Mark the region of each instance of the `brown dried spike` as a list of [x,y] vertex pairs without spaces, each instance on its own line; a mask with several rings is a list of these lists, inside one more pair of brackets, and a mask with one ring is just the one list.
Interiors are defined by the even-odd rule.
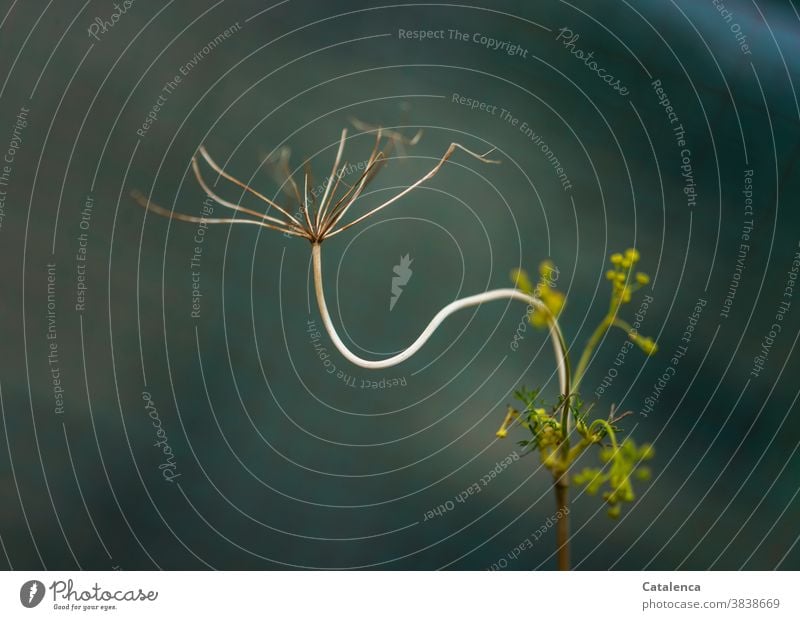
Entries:
[[141,206],[146,210],[151,211],[159,215],[176,220],[195,223],[221,224],[225,223],[234,224],[250,224],[272,229],[290,235],[307,238],[304,232],[280,227],[264,221],[246,219],[228,218],[203,218],[169,210],[148,199],[143,193],[138,190],[133,190],[131,193],[132,198]]

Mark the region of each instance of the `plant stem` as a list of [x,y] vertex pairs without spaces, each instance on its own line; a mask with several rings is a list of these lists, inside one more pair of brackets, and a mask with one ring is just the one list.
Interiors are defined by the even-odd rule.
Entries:
[[593,352],[602,337],[612,324],[614,319],[614,314],[609,312],[604,318],[592,334],[585,347],[579,360],[575,373],[574,389],[576,389],[581,381],[585,372]]
[[[542,301],[517,289],[497,289],[455,300],[437,312],[428,325],[411,345],[396,355],[382,360],[366,360],[352,353],[340,338],[333,324],[325,301],[322,270],[321,244],[312,243],[312,256],[315,291],[322,320],[327,332],[338,351],[350,362],[363,368],[376,369],[391,367],[412,357],[429,339],[445,318],[459,310],[499,299],[517,299],[548,313],[549,310]],[[560,389],[565,396],[569,394],[569,362],[566,342],[556,320],[553,316],[550,322],[550,338],[557,361]]]
[[556,498],[557,512],[556,536],[557,544],[557,569],[566,571],[570,569],[569,530],[568,501],[568,492],[569,488],[566,471],[562,475],[554,479],[554,489]]
[[619,450],[619,448],[616,436],[612,426],[606,421],[601,419],[596,419],[589,427],[590,433],[595,425],[603,426],[612,443],[612,447],[615,453]]
[[[517,299],[535,307],[547,314],[550,336],[558,366],[560,389],[562,395],[560,463],[554,471],[554,482],[558,519],[557,525],[558,565],[559,570],[569,570],[569,542],[568,499],[569,431],[570,421],[571,371],[567,345],[555,316],[541,300],[518,289],[498,289],[463,298],[452,302],[440,310],[414,342],[407,348],[396,355],[382,360],[366,360],[352,353],[340,338],[333,325],[325,300],[322,273],[321,244],[316,242],[311,245],[315,291],[319,309],[325,328],[338,351],[350,362],[361,367],[375,369],[390,367],[408,359],[420,349],[443,321],[451,314],[461,309],[500,299]],[[598,341],[601,334],[596,337]]]
[[[557,513],[559,517],[557,528],[557,565],[559,570],[569,570],[570,563],[569,556],[569,528],[568,515],[565,511],[567,507],[568,499],[569,480],[568,475],[569,466],[577,455],[570,456],[568,419],[570,391],[567,391],[564,399],[562,415],[562,440],[561,449],[563,469],[554,471],[554,489],[556,497]],[[627,324],[616,318],[618,306],[612,302],[610,310],[591,335],[581,355],[574,376],[572,389],[576,391],[585,373],[592,355],[603,335],[614,325],[619,325],[622,329],[630,328]],[[601,420],[594,421],[604,426],[611,439],[615,451],[618,450],[615,434],[610,425]],[[569,387],[569,375],[566,383]]]
[[[570,569],[569,528],[568,509],[570,449],[569,429],[570,419],[570,398],[571,394],[569,357],[565,354],[565,379],[563,389],[563,395],[561,421],[561,440],[560,449],[562,466],[554,471],[554,488],[558,520],[556,528],[557,550],[557,569],[566,571]],[[549,321],[552,325],[557,325],[556,317],[548,309]],[[563,350],[567,351],[567,347],[562,335],[562,342]]]

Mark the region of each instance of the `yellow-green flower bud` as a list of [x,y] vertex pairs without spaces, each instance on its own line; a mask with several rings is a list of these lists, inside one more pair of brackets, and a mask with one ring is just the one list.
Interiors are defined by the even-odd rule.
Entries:
[[540,263],[539,268],[539,272],[540,276],[544,279],[551,279],[553,274],[557,274],[559,272],[551,260],[545,260]]
[[515,287],[528,294],[533,294],[534,288],[526,271],[518,268],[511,271],[511,278],[514,283]]
[[634,248],[630,248],[625,251],[625,256],[632,264],[638,262],[640,258],[639,251]]
[[654,449],[651,444],[646,443],[641,446],[639,450],[639,458],[642,460],[650,460],[654,455]]
[[643,352],[649,356],[655,354],[658,349],[657,344],[651,338],[642,336],[636,333],[632,332],[628,335],[632,342],[638,346]]

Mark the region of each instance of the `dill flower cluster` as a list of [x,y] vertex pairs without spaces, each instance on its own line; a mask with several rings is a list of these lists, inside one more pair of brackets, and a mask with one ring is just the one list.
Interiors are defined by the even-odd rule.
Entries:
[[574,476],[574,482],[579,485],[585,485],[587,493],[595,495],[603,486],[607,485],[607,490],[603,492],[602,497],[608,505],[608,515],[614,519],[620,516],[622,503],[631,503],[636,497],[630,480],[634,477],[642,482],[650,479],[651,473],[649,467],[642,466],[642,462],[649,460],[653,457],[654,452],[651,444],[644,444],[638,448],[632,439],[626,438],[621,445],[608,446],[601,449],[599,455],[600,460],[607,465],[602,468],[585,468]]
[[[563,308],[565,301],[565,295],[556,289],[556,282],[559,272],[551,260],[543,260],[539,266],[539,282],[534,287],[526,271],[520,268],[512,270],[511,278],[516,288],[540,300],[546,307],[552,317],[557,317]],[[547,311],[533,306],[528,316],[529,321],[534,327],[543,328],[548,326],[550,318]]]
[[634,274],[633,270],[640,257],[638,250],[630,248],[623,253],[613,253],[609,259],[614,268],[606,271],[606,278],[612,282],[612,306],[618,307],[623,304],[631,301],[632,293],[649,283],[650,279],[646,273],[638,272]]
[[617,312],[621,306],[631,301],[632,294],[650,282],[650,278],[648,274],[634,270],[635,266],[641,257],[637,249],[629,248],[623,253],[615,253],[610,256],[610,261],[613,267],[606,272],[606,277],[612,284],[611,306],[609,314],[615,318],[614,323],[627,331],[630,340],[649,356],[657,352],[658,346],[652,338],[641,336],[636,330],[632,329],[616,317]]

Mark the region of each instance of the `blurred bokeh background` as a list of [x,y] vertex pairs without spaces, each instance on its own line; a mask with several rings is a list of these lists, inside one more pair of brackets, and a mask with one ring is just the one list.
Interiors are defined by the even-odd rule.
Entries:
[[[508,569],[553,569],[555,538],[551,528],[515,559],[508,556],[555,513],[550,477],[533,455],[520,458],[464,503],[454,500],[519,448],[520,428],[499,441],[494,435],[517,386],[541,386],[551,402],[557,397],[553,356],[544,334],[528,326],[517,351],[510,347],[526,308],[517,302],[496,302],[452,316],[416,357],[384,372],[348,365],[324,333],[310,288],[309,243],[256,227],[180,223],[144,211],[129,196],[136,188],[169,209],[200,216],[206,200],[188,165],[202,143],[227,170],[283,202],[273,163],[285,146],[301,179],[307,161],[319,186],[330,172],[340,130],[350,126],[345,158],[356,165],[368,157],[374,138],[353,128],[352,118],[424,136],[418,145],[398,151],[353,211],[364,212],[425,174],[454,140],[479,153],[494,148],[501,165],[484,165],[458,152],[435,178],[379,215],[323,244],[325,280],[335,323],[352,350],[375,359],[409,345],[440,307],[458,297],[510,284],[509,271],[552,259],[568,299],[561,323],[576,353],[608,308],[607,256],[635,246],[652,281],[625,310],[629,320],[646,294],[653,298],[640,327],[661,349],[649,358],[636,348],[620,358],[625,334],[611,331],[594,356],[581,391],[603,416],[613,404],[633,412],[622,424],[637,440],[655,445],[654,476],[617,521],[607,518],[601,499],[572,490],[573,560],[578,569],[799,569],[798,353],[800,293],[788,286],[800,240],[800,104],[800,10],[793,0],[713,3],[686,0],[376,4],[364,1],[5,2],[0,3],[0,152],[4,154],[0,218],[0,533],[2,566],[17,569],[256,569],[289,568],[486,569],[504,560]],[[393,269],[408,254],[413,274],[390,310]],[[227,198],[262,211],[259,202],[223,180],[215,187]],[[624,94],[605,83],[578,50],[619,81]],[[671,121],[654,85],[659,80],[678,120]],[[688,343],[683,339],[696,304],[704,304]],[[439,32],[438,38],[408,38],[404,32]],[[752,183],[752,212],[742,192]]]

